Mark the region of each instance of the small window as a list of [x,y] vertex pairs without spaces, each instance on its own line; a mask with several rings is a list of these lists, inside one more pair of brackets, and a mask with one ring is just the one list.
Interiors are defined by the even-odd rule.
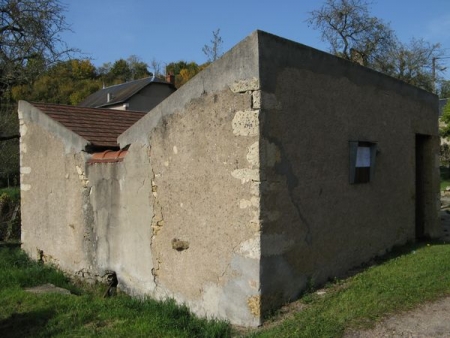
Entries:
[[350,183],[353,184],[364,183],[368,183],[372,181],[374,173],[376,152],[376,143],[363,141],[349,141],[350,155]]

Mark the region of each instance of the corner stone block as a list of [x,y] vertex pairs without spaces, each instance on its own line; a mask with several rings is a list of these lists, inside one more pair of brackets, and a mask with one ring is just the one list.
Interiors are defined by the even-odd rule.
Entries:
[[261,91],[259,90],[252,92],[252,108],[255,109],[261,109]]
[[259,79],[255,78],[248,80],[244,80],[238,81],[230,85],[230,90],[234,93],[242,93],[242,92],[258,90],[260,88]]
[[259,110],[251,110],[247,111],[237,111],[232,121],[232,127],[234,135],[243,136],[257,136],[259,133]]

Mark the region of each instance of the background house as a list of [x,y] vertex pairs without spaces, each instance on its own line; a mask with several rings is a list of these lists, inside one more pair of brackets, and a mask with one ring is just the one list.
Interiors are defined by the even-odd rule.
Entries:
[[320,284],[398,245],[424,237],[439,236],[438,106],[437,96],[374,71],[297,43],[260,31],[256,31],[141,118],[121,133],[117,140],[121,151],[108,155],[88,146],[96,143],[92,137],[110,129],[98,127],[92,135],[51,115],[47,106],[20,102],[21,140],[22,236],[23,248],[31,257],[51,263],[70,273],[87,278],[96,278],[108,270],[116,271],[122,290],[135,295],[147,295],[159,299],[170,297],[188,305],[196,314],[227,319],[234,324],[258,326],[266,313],[295,298],[311,283]]
[[143,111],[147,112],[153,108],[176,90],[174,83],[174,75],[167,75],[166,81],[153,77],[144,78],[104,88],[94,93],[89,96],[79,104],[80,107],[103,108],[122,110]]

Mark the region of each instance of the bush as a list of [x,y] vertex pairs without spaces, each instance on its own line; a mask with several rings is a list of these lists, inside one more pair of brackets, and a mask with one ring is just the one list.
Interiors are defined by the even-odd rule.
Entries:
[[7,192],[3,191],[4,189],[0,193],[0,241],[19,240],[21,235],[20,224],[21,226],[20,213],[20,194],[17,189],[7,189],[12,191]]

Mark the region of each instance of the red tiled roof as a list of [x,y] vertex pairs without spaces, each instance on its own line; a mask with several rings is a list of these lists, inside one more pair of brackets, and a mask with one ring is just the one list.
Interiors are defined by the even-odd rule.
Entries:
[[142,112],[92,108],[51,104],[33,103],[31,104],[53,119],[60,123],[68,129],[79,135],[88,141],[94,146],[99,147],[118,147],[117,141],[117,137],[146,114]]
[[91,158],[88,161],[89,164],[102,163],[109,163],[122,162],[127,153],[127,150],[120,150],[116,151],[110,150],[106,150],[106,151],[98,153],[93,153]]

